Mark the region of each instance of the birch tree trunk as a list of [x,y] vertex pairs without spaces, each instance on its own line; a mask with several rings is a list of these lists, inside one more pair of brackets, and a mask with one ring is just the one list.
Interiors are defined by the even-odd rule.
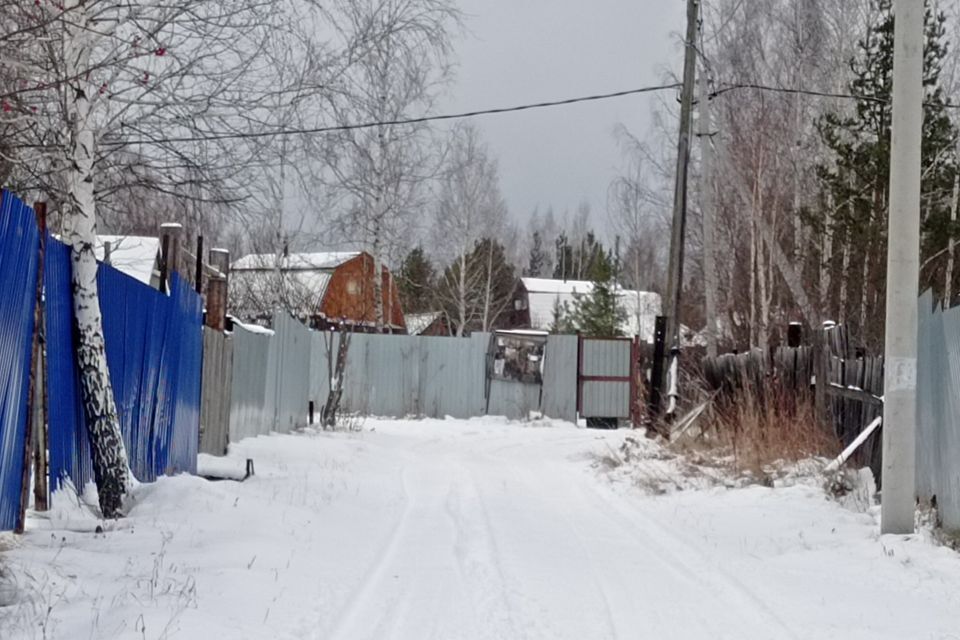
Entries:
[[486,267],[482,324],[482,332],[488,332],[492,323],[491,313],[491,309],[493,302],[492,298],[493,278],[493,252],[494,242],[491,238],[487,243],[488,247],[488,251]]
[[373,259],[373,319],[377,329],[377,333],[383,333],[384,322],[383,317],[383,260],[379,257],[383,249],[383,241],[381,237],[382,228],[380,222],[382,216],[383,196],[378,191],[376,206],[376,216],[373,229],[373,241],[371,245],[371,252]]
[[91,112],[91,96],[85,73],[89,67],[96,25],[84,0],[67,0],[64,9],[73,19],[64,21],[63,44],[66,85],[65,95],[67,152],[69,160],[66,177],[68,198],[65,204],[64,238],[71,247],[73,302],[77,330],[77,360],[81,375],[81,387],[101,511],[104,518],[118,518],[127,487],[129,469],[108,369],[96,278],[97,264],[94,252],[96,228],[93,170],[95,137]]
[[750,248],[749,267],[750,271],[749,278],[749,315],[750,347],[756,346],[757,327],[756,318],[757,267],[757,252],[756,214],[754,201],[750,199]]
[[468,293],[467,280],[467,256],[465,248],[461,253],[459,258],[460,266],[458,277],[457,304],[460,317],[456,333],[458,337],[463,337],[468,320],[467,315],[467,297]]
[[[701,196],[705,301],[707,355],[712,358],[716,358],[718,350],[717,346],[719,330],[717,312],[718,275],[715,254],[713,171],[713,153],[711,135],[712,125],[706,73],[700,73],[700,130],[702,177]],[[639,325],[640,304],[637,308]]]
[[379,238],[375,238],[372,249],[373,267],[374,271],[373,278],[374,314],[376,329],[378,333],[383,333],[385,325],[383,297],[383,264],[380,257],[381,249],[381,244]]
[[[757,267],[759,290],[760,312],[760,320],[757,329],[757,345],[765,355],[767,352],[769,342],[770,306],[770,280],[769,275],[770,269],[765,250],[762,244],[757,252]],[[761,210],[760,215],[764,215]]]
[[958,202],[960,202],[960,172],[955,176],[952,194],[950,219],[951,221],[951,226],[948,238],[947,257],[947,263],[945,276],[944,295],[945,304],[948,308],[951,304],[953,296],[952,290],[953,284],[954,258],[955,243],[953,234],[958,212]]
[[827,204],[828,213],[824,222],[819,269],[819,278],[820,290],[819,292],[821,313],[826,317],[830,316],[829,305],[829,299],[831,283],[831,273],[830,268],[832,264],[833,246],[833,201],[831,197]]

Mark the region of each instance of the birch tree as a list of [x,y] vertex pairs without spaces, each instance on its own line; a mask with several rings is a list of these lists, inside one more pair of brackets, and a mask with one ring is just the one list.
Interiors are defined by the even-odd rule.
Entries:
[[434,212],[434,240],[440,256],[453,264],[443,275],[439,292],[460,337],[474,324],[478,323],[487,331],[491,318],[497,315],[503,303],[495,295],[496,267],[504,261],[502,248],[498,259],[494,260],[494,242],[488,242],[483,260],[471,259],[482,239],[499,237],[506,225],[506,206],[500,191],[497,165],[491,158],[476,129],[471,124],[461,124],[453,129],[450,149],[445,168],[440,178],[439,192]]
[[[130,187],[186,201],[191,199],[233,207],[251,191],[250,170],[270,140],[262,138],[265,128],[276,128],[269,120],[269,98],[293,89],[276,85],[274,59],[265,43],[275,43],[278,33],[299,34],[309,42],[309,29],[301,28],[322,17],[304,1],[239,0],[228,5],[215,0],[146,0],[134,4],[117,0],[66,0],[62,3],[42,2],[8,5],[0,38],[0,75],[15,78],[1,98],[0,125],[8,134],[4,151],[12,184],[23,191],[40,192],[53,203],[54,227],[61,226],[63,238],[72,247],[72,280],[77,333],[77,354],[101,509],[104,517],[118,517],[130,476],[106,362],[93,250],[99,221],[125,200],[114,198]],[[312,48],[302,47],[303,72],[296,77],[296,88],[318,91],[325,76]],[[257,148],[243,140],[245,134],[259,137]]]
[[624,129],[620,129],[617,134],[626,165],[609,186],[607,196],[607,213],[613,228],[622,238],[625,244],[624,254],[618,266],[620,273],[616,274],[625,288],[636,291],[637,301],[633,306],[636,326],[643,326],[646,311],[643,292],[659,290],[663,280],[662,265],[666,258],[660,238],[664,237],[665,230],[658,218],[659,206],[642,143]]
[[[336,0],[329,11],[335,30],[344,41],[364,40],[365,46],[357,52],[351,68],[333,84],[327,105],[335,122],[347,128],[326,138],[324,156],[331,179],[330,186],[343,194],[344,205],[339,224],[345,239],[362,244],[374,258],[374,274],[372,280],[375,304],[374,315],[378,331],[384,328],[383,266],[386,258],[409,248],[412,227],[427,205],[426,185],[435,177],[439,165],[436,142],[426,124],[389,124],[428,113],[450,72],[451,32],[459,24],[460,14],[450,0]],[[348,128],[355,123],[382,123],[369,128]]]

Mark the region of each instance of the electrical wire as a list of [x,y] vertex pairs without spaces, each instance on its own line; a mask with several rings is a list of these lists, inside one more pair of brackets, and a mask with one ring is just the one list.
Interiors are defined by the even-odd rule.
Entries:
[[[222,140],[229,139],[247,139],[291,135],[330,133],[340,131],[347,131],[385,126],[397,126],[469,118],[480,116],[517,112],[605,100],[633,95],[678,89],[682,86],[679,82],[600,94],[591,95],[505,107],[476,110],[456,113],[441,114],[391,120],[307,128],[297,128],[250,132],[238,132],[234,133],[212,132],[199,135],[142,140],[146,143],[179,143]],[[104,141],[100,146],[114,146],[130,144],[135,142],[118,141],[112,142]]]
[[[682,89],[681,83],[669,83],[606,93],[503,107],[389,120],[305,128],[288,128],[249,132],[233,132],[211,131],[191,135],[167,137],[143,137],[139,139],[115,140],[102,140],[99,146],[109,148],[148,144],[154,145],[239,139],[254,139],[281,136],[330,133],[365,129],[384,126],[399,126],[470,118],[489,115],[511,113],[606,100],[634,95]],[[845,93],[838,93],[750,83],[721,83],[707,96],[712,100],[732,92],[750,90],[775,93],[872,102],[882,104],[889,104],[889,99]],[[936,106],[948,109],[960,109],[960,104],[926,102],[923,106]],[[143,136],[147,134],[128,124],[128,128]],[[44,147],[49,145],[31,144],[20,147]]]

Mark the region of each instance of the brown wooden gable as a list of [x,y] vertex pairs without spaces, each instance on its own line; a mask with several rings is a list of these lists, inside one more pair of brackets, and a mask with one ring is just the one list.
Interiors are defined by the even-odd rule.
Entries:
[[[374,263],[372,256],[364,252],[336,267],[333,271],[322,302],[320,311],[328,321],[335,323],[343,319],[349,324],[375,326],[374,286],[372,282]],[[382,268],[382,283],[384,322],[395,330],[405,331],[406,327],[398,290],[388,269]]]

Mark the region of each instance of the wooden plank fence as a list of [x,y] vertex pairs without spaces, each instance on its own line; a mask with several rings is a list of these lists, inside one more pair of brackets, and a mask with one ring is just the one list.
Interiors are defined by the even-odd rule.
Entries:
[[[817,355],[821,348],[825,361],[826,383],[823,389],[824,407],[818,407],[818,412],[831,422],[838,440],[845,446],[852,442],[867,425],[882,414],[883,376],[883,356],[871,356],[851,347],[847,327],[833,326],[823,330],[819,342],[820,346],[778,347],[767,353],[757,349],[742,353],[723,354],[715,358],[703,358],[702,374],[709,388],[718,392],[719,397],[733,399],[738,391],[747,390],[762,399],[772,392],[782,393],[801,401],[816,402],[816,387]],[[878,429],[859,450],[853,458],[853,463],[872,468],[875,478],[880,478],[881,435]]]

